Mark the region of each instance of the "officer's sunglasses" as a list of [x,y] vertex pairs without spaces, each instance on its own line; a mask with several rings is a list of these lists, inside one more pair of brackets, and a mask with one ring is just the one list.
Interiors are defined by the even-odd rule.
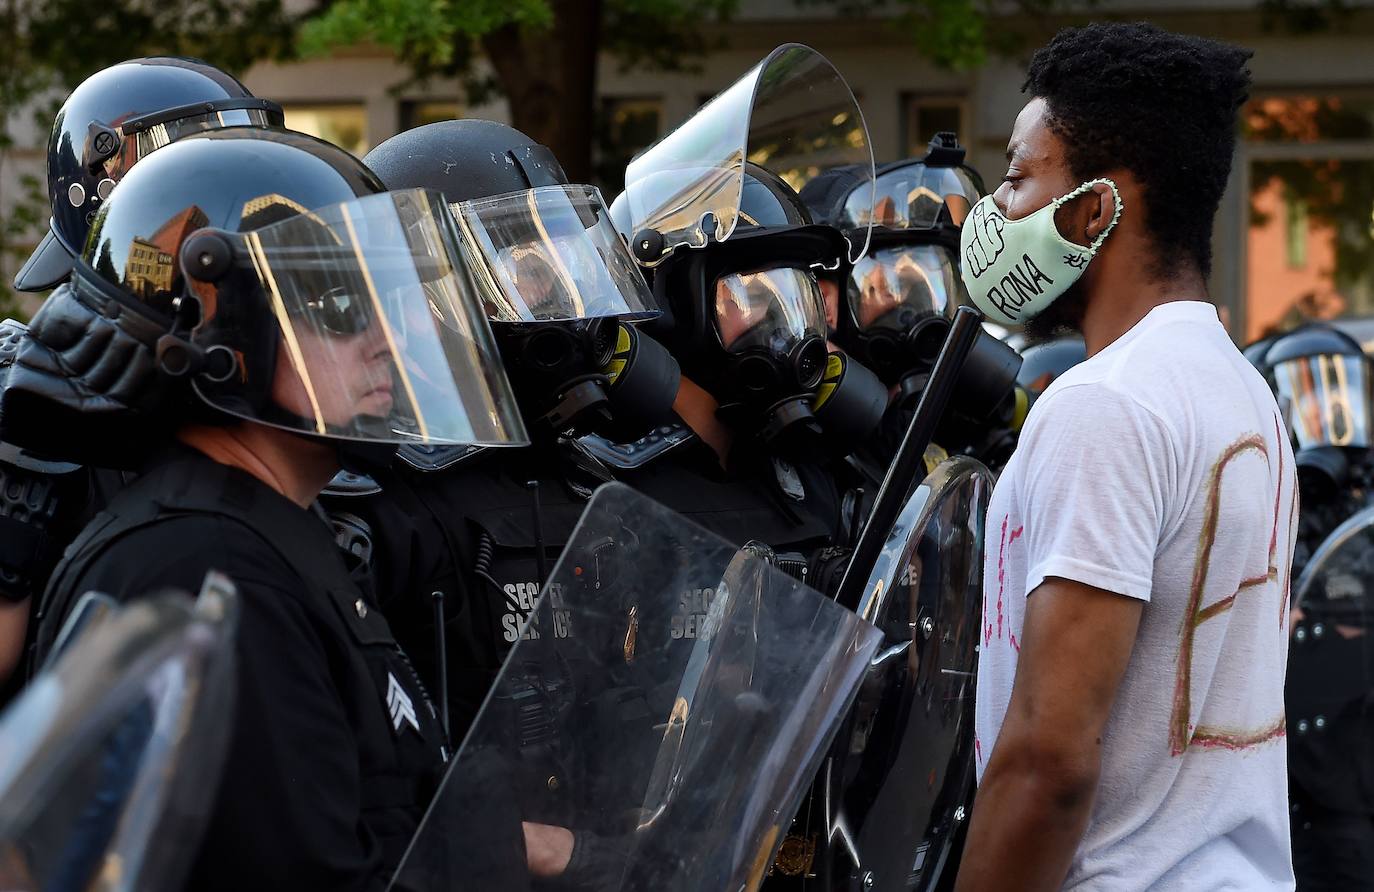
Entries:
[[371,300],[364,296],[357,295],[353,290],[345,286],[337,286],[328,289],[318,296],[305,301],[305,309],[322,330],[336,336],[350,336],[364,332],[374,324],[375,314]]

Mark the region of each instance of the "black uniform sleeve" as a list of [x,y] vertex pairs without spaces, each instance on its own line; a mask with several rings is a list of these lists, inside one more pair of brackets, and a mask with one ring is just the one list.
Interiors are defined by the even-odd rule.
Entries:
[[358,745],[330,670],[332,655],[316,621],[301,602],[292,569],[234,520],[183,517],[170,538],[170,525],[156,525],[132,534],[114,555],[95,564],[86,572],[82,590],[99,589],[123,600],[170,586],[196,592],[207,568],[227,572],[237,587],[241,606],[236,641],[236,703],[226,761],[212,815],[187,887],[199,890],[343,890],[384,889],[389,879],[378,841],[362,821]]

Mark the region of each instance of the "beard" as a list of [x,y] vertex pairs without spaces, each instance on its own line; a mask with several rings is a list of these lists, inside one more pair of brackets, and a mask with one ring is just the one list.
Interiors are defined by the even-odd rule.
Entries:
[[1041,312],[1026,322],[1023,330],[1029,344],[1034,344],[1048,341],[1065,334],[1081,333],[1081,326],[1087,307],[1087,293],[1081,278],[1070,285],[1066,291]]

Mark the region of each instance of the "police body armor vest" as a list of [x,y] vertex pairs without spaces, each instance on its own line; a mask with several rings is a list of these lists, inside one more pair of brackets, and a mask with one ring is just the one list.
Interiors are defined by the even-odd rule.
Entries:
[[[516,450],[489,450],[429,469],[408,461],[377,487],[333,486],[325,500],[338,530],[346,514],[350,537],[361,527],[367,534],[384,610],[427,681],[436,678],[434,592],[439,591],[445,618],[450,729],[455,741],[461,739],[514,644],[522,638],[537,646],[542,638],[577,638],[578,618],[558,605],[563,593],[554,591],[550,628],[526,624],[540,592],[540,538],[545,572],[552,572],[595,488],[613,477],[606,465],[574,444],[561,443]],[[773,491],[774,481],[722,474],[711,449],[694,440],[634,467],[616,466],[614,476],[737,545],[759,539],[783,554],[813,552],[828,545],[834,532],[812,512],[807,494],[820,485],[804,470],[796,482],[796,497]],[[522,758],[547,761],[549,778],[576,774],[550,745],[551,718],[578,698],[579,668],[571,665],[567,679],[533,678],[524,695],[486,707],[499,710],[516,726]],[[714,591],[683,592],[669,629],[639,629],[641,646],[691,645]],[[641,696],[620,696],[614,678],[597,679],[596,708],[613,710],[630,724],[648,721],[651,714]],[[545,790],[516,791],[525,807],[553,822],[575,800],[577,790],[553,784]],[[616,543],[608,541],[606,561],[592,560],[576,574],[579,584],[617,598],[614,580],[606,575]],[[539,529],[536,533],[534,497],[526,483],[538,481]]]
[[[155,466],[113,498],[71,545],[54,572],[35,619],[37,634],[30,651],[30,674],[49,653],[65,619],[85,590],[76,588],[94,562],[134,531],[198,514],[231,519],[262,541],[295,571],[295,578],[281,588],[294,593],[339,658],[329,666],[358,742],[361,815],[381,844],[386,863],[398,864],[437,785],[448,754],[446,741],[428,694],[384,618],[354,582],[323,521],[308,515],[294,516],[282,511],[280,501],[262,499],[260,491],[244,484],[242,471],[183,453]],[[411,711],[415,733],[405,726],[400,734],[393,724],[390,677],[394,675],[416,698]],[[251,610],[252,598],[244,598],[244,610]],[[240,654],[252,644],[241,643]]]

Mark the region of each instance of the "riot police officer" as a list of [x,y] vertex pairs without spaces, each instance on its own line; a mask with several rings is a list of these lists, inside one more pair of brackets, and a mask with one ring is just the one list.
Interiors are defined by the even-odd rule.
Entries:
[[1298,536],[1294,560],[1294,576],[1298,576],[1315,549],[1337,525],[1367,503],[1374,474],[1369,452],[1374,443],[1374,369],[1356,339],[1326,323],[1311,323],[1277,337],[1263,353],[1263,367],[1287,416],[1296,445],[1295,456],[1301,501]]
[[576,635],[576,619],[556,609],[550,629],[527,622],[550,568],[570,536],[593,489],[613,476],[570,437],[595,431],[640,436],[668,417],[679,379],[676,362],[629,323],[657,313],[653,298],[613,228],[594,188],[570,183],[549,150],[502,123],[469,119],[434,123],[397,135],[376,147],[364,160],[390,188],[428,188],[443,194],[455,210],[466,249],[488,273],[483,297],[503,363],[533,442],[520,450],[402,447],[397,461],[368,480],[340,478],[325,495],[331,515],[344,540],[366,544],[387,614],[422,673],[443,695],[455,744],[462,738],[512,645],[522,637]]
[[[820,286],[814,266],[836,264],[848,246],[837,229],[812,223],[810,213],[792,188],[773,172],[752,163],[745,168],[739,203],[740,222],[728,239],[696,249],[682,248],[652,266],[654,291],[665,308],[664,316],[644,326],[682,362],[684,379],[675,406],[682,425],[673,432],[681,438],[602,449],[620,468],[620,478],[735,544],[756,540],[771,547],[791,570],[820,588],[838,566],[830,549],[842,546],[859,519],[834,472],[833,459],[852,450],[877,428],[887,397],[874,375],[858,363],[827,351]],[[684,597],[680,635],[689,639],[708,605],[698,597]]]
[[[49,141],[47,171],[51,218],[48,232],[16,276],[15,289],[33,292],[48,290],[67,279],[96,215],[116,184],[140,159],[183,135],[233,125],[281,126],[283,115],[277,104],[253,97],[235,78],[199,60],[171,57],[149,57],[116,64],[89,77],[70,94],[56,116]],[[123,482],[119,475],[46,460],[41,453],[0,441],[0,611],[0,683],[10,676],[27,620],[29,599],[41,589],[63,546],[89,518],[95,505],[103,503]],[[0,390],[26,328],[11,319],[0,322]],[[2,704],[15,685],[0,689]],[[38,423],[32,420],[15,419],[11,426]],[[99,455],[81,455],[81,461],[101,460]]]
[[[891,390],[891,401],[878,437],[860,456],[868,475],[881,474],[901,440],[947,334],[955,308],[964,301],[958,261],[959,233],[966,215],[985,192],[979,173],[965,163],[965,151],[953,133],[941,132],[932,139],[925,156],[892,162],[878,169],[872,198],[861,180],[849,187],[852,172],[841,170],[830,181],[810,183],[803,197],[823,208],[830,203],[830,194],[838,188],[848,188],[835,224],[849,232],[872,223],[869,254],[822,279],[837,346],[871,368]],[[989,334],[978,341],[936,439],[946,449],[970,454],[995,467],[1007,458],[1028,404],[1016,396],[1013,380],[1018,364],[1015,352]]]
[[[231,577],[242,601],[236,669],[238,715],[208,834],[192,867],[192,888],[382,888],[401,858],[448,756],[437,712],[371,595],[356,584],[311,503],[341,464],[383,460],[400,444],[515,443],[523,438],[470,271],[456,246],[452,220],[440,197],[420,190],[387,193],[373,174],[343,150],[308,136],[278,130],[231,128],[184,138],[138,164],[103,205],[70,283],[55,291],[36,316],[5,391],[5,407],[25,399],[31,417],[48,407],[74,443],[94,432],[147,428],[140,476],[114,498],[68,549],[46,590],[38,617],[34,660],[43,660],[78,596],[93,589],[123,599],[169,587],[193,591],[212,567]],[[504,857],[523,858],[516,819],[501,824],[499,800],[493,802],[493,847],[505,839]]]
[[1366,514],[1374,478],[1370,426],[1374,411],[1374,371],[1357,341],[1331,324],[1316,322],[1273,337],[1262,350],[1247,351],[1274,388],[1295,440],[1295,470],[1301,495],[1291,585],[1294,611],[1285,694],[1294,868],[1300,889],[1352,889],[1368,882],[1374,863],[1368,843],[1374,838],[1374,809],[1370,804],[1370,684],[1369,614],[1365,592],[1371,553],[1365,524],[1354,518]]
[[[833,191],[830,203],[806,205],[798,193],[837,170],[849,170],[857,192],[872,197],[873,165],[866,124],[851,91],[830,62],[810,48],[790,43],[777,49],[681,126],[638,156],[627,168],[625,194],[617,200],[616,219],[666,312],[644,326],[683,363],[683,385],[675,408],[683,423],[681,446],[671,437],[619,449],[616,456],[631,484],[738,545],[754,538],[774,548],[783,564],[821,590],[843,560],[833,552],[863,520],[834,473],[833,458],[851,451],[877,428],[887,396],[876,376],[849,357],[828,352],[819,272],[862,257],[868,245],[868,225],[844,233],[833,225],[846,195]],[[684,598],[683,636],[706,607],[696,596]]]

